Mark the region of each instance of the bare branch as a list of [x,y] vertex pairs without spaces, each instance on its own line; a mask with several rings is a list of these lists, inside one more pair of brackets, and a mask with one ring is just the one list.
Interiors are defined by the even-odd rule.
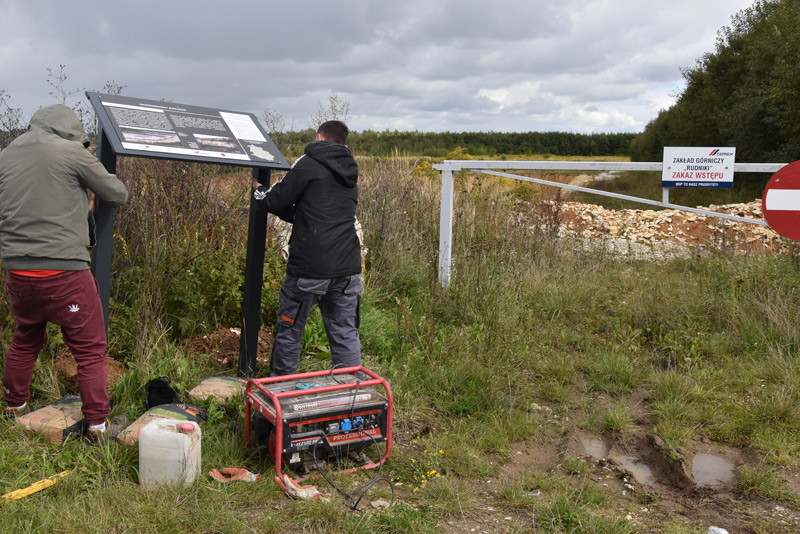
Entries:
[[10,142],[24,131],[25,123],[23,116],[23,112],[21,108],[14,108],[9,105],[10,95],[7,94],[5,90],[0,89],[0,149],[5,148]]
[[276,133],[280,133],[290,131],[293,129],[293,123],[290,124],[290,119],[284,113],[273,110],[267,107],[262,113],[262,117],[267,133],[271,135]]
[[346,123],[350,116],[350,102],[334,90],[333,89],[328,97],[327,106],[320,101],[318,103],[318,110],[311,118],[311,128],[315,130],[323,123],[330,120],[338,120]]

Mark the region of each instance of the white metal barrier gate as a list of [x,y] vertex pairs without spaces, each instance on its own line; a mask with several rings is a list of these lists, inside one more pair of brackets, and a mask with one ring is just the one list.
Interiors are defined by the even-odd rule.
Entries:
[[[669,188],[663,188],[662,202],[578,186],[501,172],[498,170],[568,170],[591,171],[662,171],[663,163],[659,162],[532,161],[445,160],[441,164],[433,165],[434,169],[441,171],[442,175],[440,221],[439,260],[439,283],[446,288],[450,286],[452,255],[453,199],[453,171],[467,170],[524,181],[621,199],[644,204],[680,210],[742,222],[768,226],[767,222],[717,212],[673,204],[669,203]],[[734,172],[765,173],[774,173],[788,164],[752,163],[734,163]]]

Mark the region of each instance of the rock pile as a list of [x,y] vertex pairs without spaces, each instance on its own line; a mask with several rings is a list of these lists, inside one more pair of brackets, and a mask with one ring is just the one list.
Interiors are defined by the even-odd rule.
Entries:
[[[573,202],[563,202],[552,208],[558,211],[561,222],[560,235],[604,242],[608,251],[614,253],[632,253],[637,256],[647,252],[672,255],[690,255],[712,250],[736,254],[772,254],[784,252],[791,246],[791,241],[784,239],[767,226],[735,221],[678,210],[641,210],[635,209],[611,210],[596,205]],[[725,213],[756,220],[764,220],[760,198],[748,203],[723,205],[711,205],[700,209]]]

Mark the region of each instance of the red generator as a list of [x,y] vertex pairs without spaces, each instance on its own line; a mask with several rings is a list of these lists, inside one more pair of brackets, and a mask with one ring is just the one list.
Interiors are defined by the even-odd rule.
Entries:
[[[393,398],[389,384],[381,377],[362,366],[352,367],[274,377],[250,379],[246,387],[245,435],[248,445],[266,446],[274,461],[277,484],[286,492],[282,470],[284,463],[303,480],[315,476],[310,469],[327,461],[351,460],[359,465],[338,472],[350,472],[382,466],[391,451]],[[371,460],[362,451],[374,444],[380,453],[380,442],[386,442],[385,451],[379,459]]]

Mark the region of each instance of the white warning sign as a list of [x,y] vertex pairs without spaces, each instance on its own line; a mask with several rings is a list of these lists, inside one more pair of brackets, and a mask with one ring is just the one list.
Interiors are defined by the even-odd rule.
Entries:
[[733,184],[735,156],[735,148],[729,147],[724,148],[716,147],[664,147],[662,178],[662,187],[694,187],[717,188],[731,188]]

